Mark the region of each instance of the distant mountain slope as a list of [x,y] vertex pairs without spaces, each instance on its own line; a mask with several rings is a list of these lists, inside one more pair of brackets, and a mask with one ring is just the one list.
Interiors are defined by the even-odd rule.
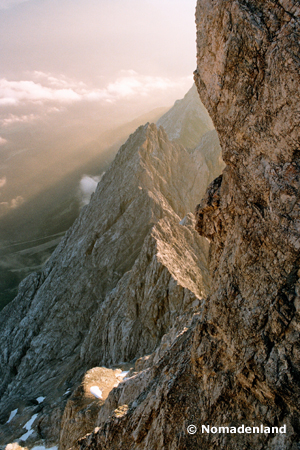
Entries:
[[[177,319],[187,313],[190,319],[194,310],[201,305],[209,289],[209,278],[207,268],[207,241],[195,233],[193,216],[184,217],[194,208],[200,193],[207,188],[193,156],[181,146],[170,142],[165,132],[154,125],[146,125],[138,129],[120,149],[114,161],[101,180],[89,204],[83,208],[79,217],[68,231],[41,272],[32,274],[21,283],[18,297],[0,313],[0,344],[2,351],[0,358],[0,419],[2,424],[8,420],[11,411],[18,408],[18,416],[0,430],[4,433],[3,444],[24,434],[20,428],[32,414],[37,414],[32,441],[44,437],[54,440],[58,438],[56,433],[66,400],[64,394],[68,388],[76,386],[84,372],[95,365],[111,365],[143,356],[154,351]],[[39,396],[47,398],[38,407],[34,399]]]
[[[89,142],[84,146],[80,139],[73,147],[68,144],[69,153],[60,155],[60,160],[55,162],[54,166],[48,167],[47,158],[51,157],[51,153],[47,156],[49,142],[45,141],[40,144],[43,149],[42,153],[39,146],[35,149],[36,141],[33,136],[32,141],[33,148],[12,158],[7,164],[8,178],[13,185],[19,186],[26,201],[17,208],[11,209],[4,215],[0,219],[0,310],[17,295],[17,287],[21,280],[34,270],[38,270],[48,259],[58,243],[57,236],[53,239],[53,235],[63,234],[73,223],[78,216],[81,205],[81,199],[79,195],[79,181],[84,174],[99,175],[107,169],[113,160],[120,146],[137,127],[148,121],[156,121],[167,108],[158,108],[141,116],[130,122],[104,133],[94,141]],[[35,175],[35,167],[40,164],[41,174]],[[31,190],[36,191],[35,196],[27,198]],[[65,140],[55,145],[63,147]]]
[[[222,159],[222,155],[221,150],[219,139],[216,130],[211,130],[204,134],[201,138],[196,148],[192,153],[196,163],[200,171],[204,174],[205,170],[207,174],[206,176],[206,180],[207,185],[220,175],[224,168],[225,168],[225,164]],[[203,194],[201,192],[200,198]]]
[[174,106],[159,119],[156,126],[163,126],[170,140],[180,143],[188,150],[193,149],[198,145],[201,138],[205,133],[214,129],[213,123],[207,111],[199,98],[195,85],[193,85],[184,98],[175,102]]
[[[79,214],[81,200],[78,194],[80,178],[85,174],[97,176],[108,169],[119,147],[136,128],[147,121],[154,122],[164,127],[170,139],[192,149],[199,146],[197,165],[201,165],[201,172],[206,184],[219,175],[224,166],[221,157],[221,150],[216,132],[213,131],[213,123],[201,102],[194,85],[183,99],[176,101],[174,106],[166,112],[166,108],[158,108],[128,123],[104,133],[86,146],[79,145],[80,139],[73,149],[68,140],[67,155],[62,154],[59,161],[55,162],[54,167],[60,167],[61,176],[53,167],[43,169],[40,175],[35,174],[33,179],[24,179],[24,172],[14,174],[14,168],[28,167],[28,151],[35,162],[43,155],[33,149],[15,156],[10,163],[13,177],[25,186],[23,195],[26,199],[26,188],[33,189],[46,181],[49,185],[33,197],[28,199],[17,208],[11,210],[0,219],[0,310],[16,296],[18,284],[33,270],[38,270],[47,261],[57,244],[57,236],[53,241],[52,236],[58,234],[62,235],[72,224]],[[66,137],[60,142],[57,137],[55,146],[63,146]],[[42,141],[39,145],[46,146],[46,154],[49,143]],[[32,142],[34,145],[35,139],[33,134]],[[31,164],[31,173],[35,169]]]

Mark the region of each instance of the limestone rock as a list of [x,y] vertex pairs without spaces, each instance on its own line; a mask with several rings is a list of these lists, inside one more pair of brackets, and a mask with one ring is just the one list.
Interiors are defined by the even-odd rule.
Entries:
[[[177,450],[216,449],[295,450],[300,447],[299,382],[300,360],[299,308],[300,300],[300,232],[299,95],[300,76],[299,65],[300,6],[298,1],[198,0],[196,15],[198,51],[198,64],[195,79],[199,93],[212,118],[221,142],[226,167],[222,176],[213,181],[197,209],[197,230],[211,241],[210,253],[211,257],[212,291],[202,310],[152,367],[147,369],[150,374],[147,385],[120,415],[114,414],[98,429],[80,441],[81,450],[92,449]],[[201,425],[232,427],[261,425],[272,427],[286,426],[286,433],[201,433]],[[199,428],[195,435],[187,434],[187,427],[192,424]]]
[[[30,446],[40,440],[50,445],[57,443],[62,415],[66,409],[62,425],[65,432],[62,440],[64,448],[68,447],[66,418],[76,421],[82,410],[82,405],[65,408],[68,398],[81,382],[87,370],[94,367],[115,365],[151,354],[157,349],[163,336],[171,330],[175,321],[185,317],[191,318],[196,309],[200,307],[209,290],[210,280],[207,268],[208,246],[207,240],[199,236],[194,229],[195,221],[192,212],[200,191],[205,191],[205,184],[195,162],[194,156],[177,144],[171,143],[163,129],[148,124],[137,130],[121,148],[110,168],[102,178],[90,202],[83,210],[40,273],[33,273],[21,283],[17,298],[0,313],[0,388],[1,394],[0,413],[3,435],[1,445],[20,439],[23,425],[28,420],[21,411],[30,416],[37,415],[26,444]],[[13,420],[6,425],[10,412],[19,407],[18,428]],[[88,414],[84,420],[90,426],[94,416]],[[45,398],[41,404],[36,401],[40,397]]]
[[[204,134],[200,140],[197,146],[193,152],[194,159],[197,165],[199,172],[203,174],[207,186],[216,178],[220,175],[225,167],[222,157],[221,149],[218,136],[216,130],[211,130]],[[204,193],[200,192],[199,194],[199,198],[204,196]]]
[[69,399],[65,408],[61,424],[60,440],[59,445],[60,450],[65,450],[76,444],[78,439],[93,431],[95,427],[95,422],[99,412],[110,391],[119,384],[120,380],[121,370],[113,370],[99,367],[95,367],[87,372],[78,388],[73,393]]
[[202,188],[198,194],[198,198],[202,198],[209,183],[222,173],[225,165],[222,159],[222,152],[217,132],[214,128],[212,121],[200,99],[195,84],[183,99],[176,101],[174,106],[159,119],[157,123],[158,126],[163,126],[170,140],[181,144],[192,154],[198,169],[198,174],[202,180]]

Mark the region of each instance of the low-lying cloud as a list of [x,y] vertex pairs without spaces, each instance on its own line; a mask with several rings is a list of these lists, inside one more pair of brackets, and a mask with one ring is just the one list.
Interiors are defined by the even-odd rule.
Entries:
[[10,201],[8,201],[0,202],[0,216],[6,214],[9,210],[18,208],[19,206],[23,204],[25,200],[24,199],[22,196],[18,196]]
[[[3,145],[5,145],[7,142],[8,141],[0,136],[0,146]],[[1,178],[0,180],[0,188],[1,186]]]
[[93,176],[85,175],[81,178],[79,186],[79,192],[80,196],[81,206],[87,205],[89,203],[92,193],[94,193],[96,189],[98,183],[101,179],[103,177],[104,173],[98,176]]
[[22,102],[41,102],[45,101],[66,102],[71,102],[80,100],[80,94],[69,88],[65,89],[55,89],[47,87],[33,81],[9,81],[3,78],[0,81],[0,105],[16,105]]
[[0,79],[0,105],[16,105],[28,103],[35,103],[37,104],[49,102],[62,103],[72,103],[80,101],[94,101],[115,102],[122,99],[136,98],[145,97],[158,94],[163,91],[165,92],[172,89],[190,85],[192,81],[192,76],[183,77],[173,80],[166,77],[150,76],[140,74],[132,70],[127,71],[121,71],[120,75],[115,81],[108,83],[104,88],[90,88],[82,82],[76,82],[62,75],[60,78],[41,72],[34,72],[33,77],[39,81],[30,80],[10,81],[4,78]]
[[[40,117],[34,114],[22,115],[19,116],[15,114],[13,114],[9,113],[6,118],[0,119],[0,121],[1,125],[5,126],[9,126],[16,123],[27,123],[32,121]],[[0,141],[0,146],[1,144],[1,139]],[[7,141],[3,143],[5,143],[8,141],[4,140]]]
[[4,187],[7,181],[6,177],[5,176],[1,178],[0,179],[0,188]]

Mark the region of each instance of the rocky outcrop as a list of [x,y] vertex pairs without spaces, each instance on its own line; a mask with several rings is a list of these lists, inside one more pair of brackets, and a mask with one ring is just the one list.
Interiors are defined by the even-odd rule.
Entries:
[[[182,331],[161,358],[148,371],[148,384],[123,411],[123,415],[113,414],[99,429],[80,441],[81,449],[181,449],[230,449],[252,448],[258,450],[296,450],[300,447],[299,376],[300,235],[299,208],[300,171],[299,156],[299,56],[300,7],[297,1],[198,0],[196,15],[198,51],[198,66],[195,79],[199,93],[212,118],[221,142],[226,167],[222,175],[212,182],[197,210],[197,231],[210,240],[212,292],[202,311],[195,315],[191,325]],[[199,428],[197,434],[189,435],[186,428],[192,424]],[[218,428],[216,432],[202,433],[202,425]],[[249,434],[236,431],[242,425],[251,429]],[[263,425],[264,432],[253,432],[251,428]],[[232,432],[220,431],[218,427],[228,427]]]
[[[85,372],[93,367],[118,365],[153,353],[159,345],[163,336],[169,332],[174,333],[174,323],[189,323],[194,311],[200,308],[209,290],[210,281],[207,267],[208,245],[206,239],[200,237],[194,229],[193,209],[200,191],[205,192],[205,182],[195,163],[195,155],[187,152],[182,146],[170,142],[164,130],[149,124],[138,129],[121,148],[110,168],[102,178],[89,204],[83,210],[71,229],[67,233],[41,272],[32,274],[20,286],[17,298],[1,312],[0,343],[2,350],[0,361],[0,382],[1,394],[0,413],[3,431],[1,445],[20,439],[20,445],[30,446],[46,440],[47,445],[57,444],[62,416],[67,400],[78,385],[84,383]],[[67,448],[68,434],[76,437],[91,426],[97,408],[91,412],[85,398],[80,402],[76,391],[66,408],[62,423],[61,446]],[[21,428],[33,419],[28,437]],[[18,414],[7,424],[11,411],[16,409]],[[84,417],[82,426],[78,420],[79,416]],[[72,405],[74,395],[77,403]]]
[[93,431],[95,427],[95,422],[101,408],[108,396],[109,392],[121,382],[124,376],[120,369],[115,370],[99,367],[94,367],[85,374],[81,383],[78,387],[72,394],[67,403],[64,412],[61,423],[61,427],[59,445],[60,450],[66,450],[77,443],[78,439]]

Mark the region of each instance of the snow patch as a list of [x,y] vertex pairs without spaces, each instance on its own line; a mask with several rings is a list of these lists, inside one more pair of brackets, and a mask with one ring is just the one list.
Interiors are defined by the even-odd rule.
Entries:
[[18,407],[17,409],[13,410],[10,414],[8,421],[6,422],[7,424],[11,422],[16,415],[18,411]]
[[24,434],[20,437],[20,440],[25,441],[26,441],[31,434],[33,434],[34,430],[28,430],[28,432]]
[[187,216],[185,216],[179,223],[180,225],[185,226],[187,222]]
[[46,397],[41,397],[43,396],[39,397],[36,399],[39,404],[43,402],[44,401]]
[[34,430],[31,429],[32,424],[33,424],[36,419],[38,415],[39,414],[34,414],[29,421],[25,424],[23,428],[25,428],[27,431],[27,433],[26,433],[20,437],[20,440],[26,441],[28,437],[32,434],[33,434]]
[[71,391],[71,389],[69,389],[62,395],[66,395],[70,393]]
[[101,399],[103,398],[102,396],[102,392],[99,388],[98,386],[93,386],[90,388],[90,392],[97,398]]
[[121,374],[117,375],[120,377],[124,380],[125,380],[128,378],[126,377],[129,372],[130,371],[122,371]]
[[58,450],[58,448],[56,446],[49,448],[44,447],[46,446],[36,446],[31,449],[33,450]]

